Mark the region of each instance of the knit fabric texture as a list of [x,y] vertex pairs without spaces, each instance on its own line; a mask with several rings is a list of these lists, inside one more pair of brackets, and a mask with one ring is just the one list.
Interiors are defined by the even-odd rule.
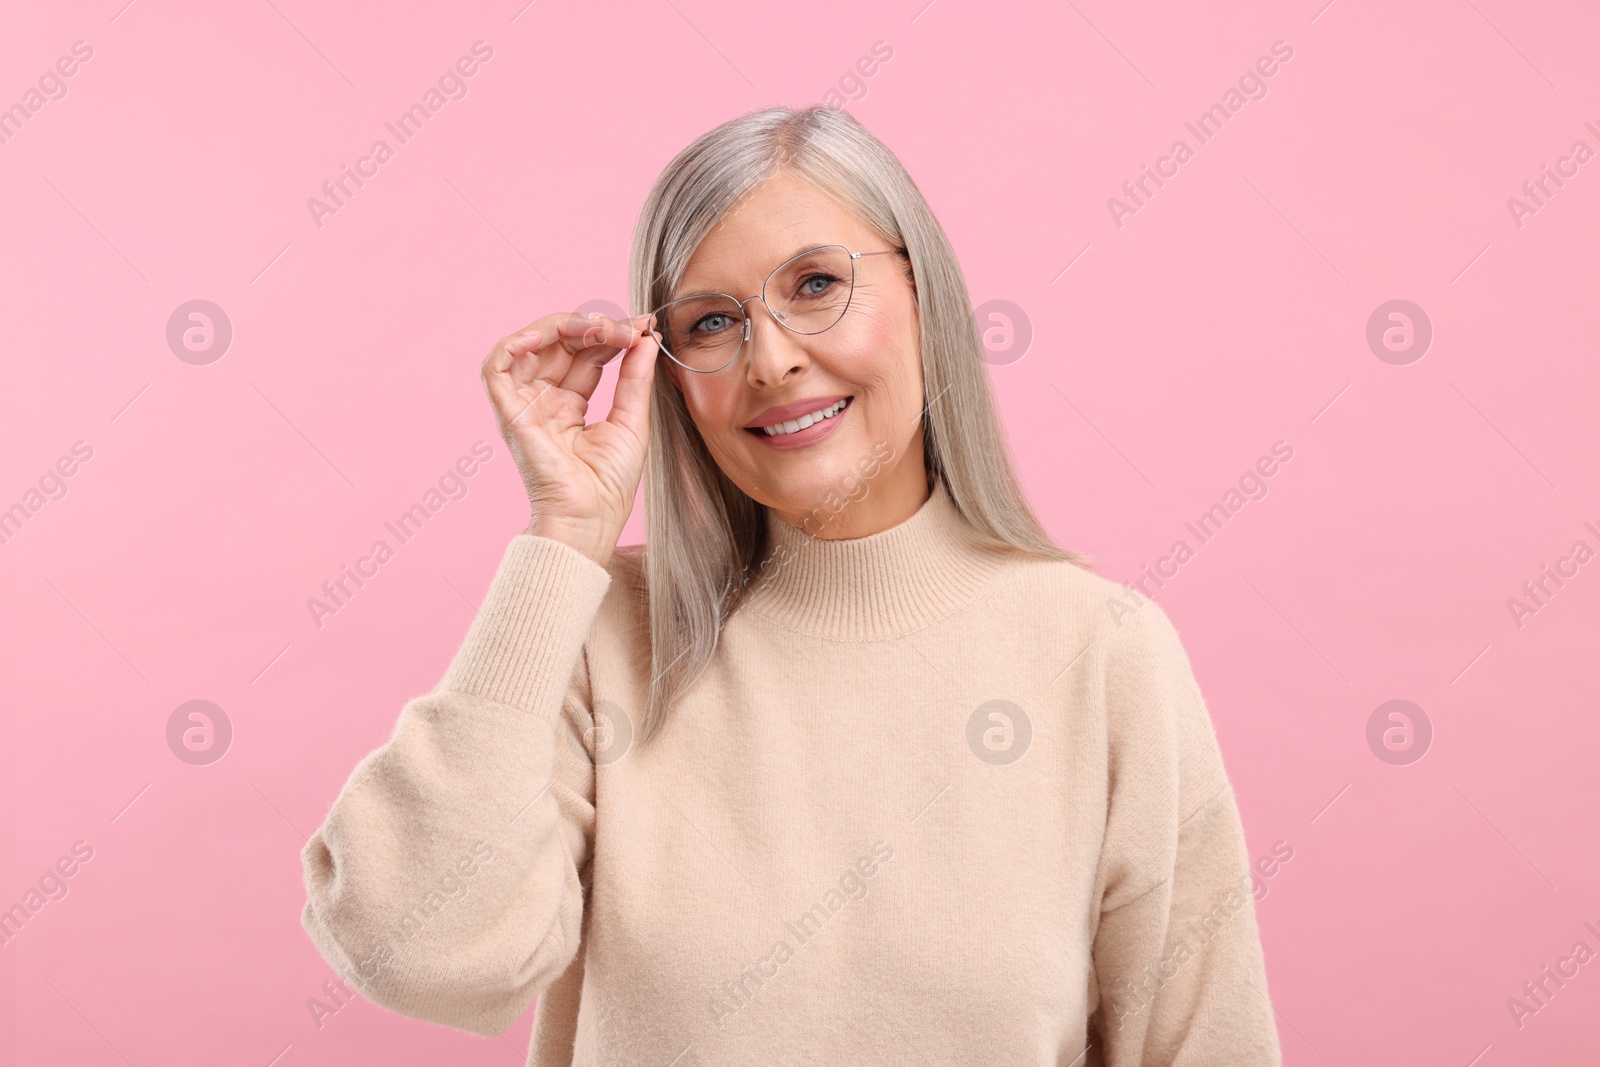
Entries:
[[620,548],[606,568],[558,541],[524,533],[511,540],[476,620],[437,687],[405,704],[387,742],[360,761],[302,854],[307,898],[301,921],[324,959],[369,1000],[389,1010],[485,1036],[500,1034],[537,1003],[528,1064],[675,1067],[769,1064],[1264,1067],[1281,1063],[1254,908],[1249,853],[1212,722],[1173,624],[1157,605],[1079,566],[987,545],[938,482],[926,503],[900,524],[861,539],[821,540],[767,513],[771,564],[728,620],[711,663],[648,746],[636,742],[650,671],[640,545]]

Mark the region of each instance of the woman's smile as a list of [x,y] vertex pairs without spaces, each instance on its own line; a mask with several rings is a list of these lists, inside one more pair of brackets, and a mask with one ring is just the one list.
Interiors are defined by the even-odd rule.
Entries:
[[840,419],[851,404],[853,397],[847,396],[828,403],[829,398],[818,398],[825,405],[793,419],[772,422],[745,428],[771,448],[782,450],[802,448],[824,439],[835,430]]

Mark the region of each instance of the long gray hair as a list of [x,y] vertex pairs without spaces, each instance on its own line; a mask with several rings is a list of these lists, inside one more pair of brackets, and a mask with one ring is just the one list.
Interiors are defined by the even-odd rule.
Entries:
[[[899,158],[846,111],[836,108],[771,106],[739,116],[698,137],[663,170],[640,211],[630,258],[630,300],[640,314],[663,304],[677,287],[697,246],[742,196],[781,170],[801,176],[856,214],[909,260],[919,320],[924,391],[924,464],[930,479],[941,478],[958,510],[985,540],[1045,558],[1084,563],[1081,554],[1055,546],[1033,513],[1017,479],[991,396],[968,290],[950,242]],[[654,381],[644,482],[647,534],[643,560],[651,656],[648,703],[635,741],[645,744],[661,729],[673,704],[711,662],[724,623],[758,575],[766,552],[766,507],[750,498],[718,467],[696,428],[677,385],[659,369]]]

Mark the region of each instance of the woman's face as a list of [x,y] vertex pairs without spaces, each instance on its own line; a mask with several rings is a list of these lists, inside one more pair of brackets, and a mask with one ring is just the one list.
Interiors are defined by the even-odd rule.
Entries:
[[[759,299],[746,304],[751,338],[734,364],[714,373],[693,373],[664,358],[662,365],[681,390],[692,418],[719,467],[749,496],[817,537],[858,537],[888,526],[910,514],[927,497],[921,423],[923,400],[919,331],[914,291],[902,256],[865,256],[855,261],[855,290],[843,318],[825,332],[805,336],[780,326]],[[853,252],[877,252],[890,246],[863,221],[803,179],[779,173],[745,195],[699,245],[672,296],[723,292],[741,300],[757,293],[774,268],[795,254],[821,245],[843,244]],[[757,428],[778,421],[771,409],[801,406],[781,413],[783,422],[826,408],[849,397],[842,412],[791,437],[769,435]]]

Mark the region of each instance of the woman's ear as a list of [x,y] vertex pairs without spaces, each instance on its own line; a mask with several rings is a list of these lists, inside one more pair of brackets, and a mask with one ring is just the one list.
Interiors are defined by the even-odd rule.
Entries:
[[908,252],[904,247],[897,249],[898,254],[897,258],[900,263],[907,280],[910,284],[914,301],[917,297],[917,288],[914,268]]

